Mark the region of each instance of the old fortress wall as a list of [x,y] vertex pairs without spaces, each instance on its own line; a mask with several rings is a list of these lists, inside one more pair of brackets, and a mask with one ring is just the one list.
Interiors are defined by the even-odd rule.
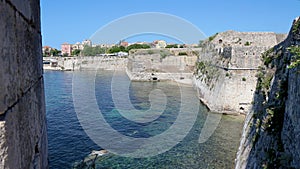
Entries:
[[40,16],[40,0],[0,0],[0,12],[1,10],[0,21],[0,79],[1,83],[0,88],[0,169],[17,169],[48,168],[47,137],[47,133],[44,92],[43,83],[43,73],[41,41]]
[[136,81],[161,81],[170,80],[177,81],[183,83],[187,83],[191,84],[194,70],[194,66],[197,60],[197,56],[199,52],[199,49],[188,49],[182,48],[184,49],[151,49],[131,51],[128,60],[128,64],[126,70],[128,75],[131,80]]
[[200,44],[200,48],[182,48],[160,49],[141,49],[131,50],[128,57],[120,57],[116,56],[108,57],[86,57],[56,58],[58,66],[54,69],[73,70],[102,69],[119,70],[126,70],[127,74],[132,81],[158,81],[171,80],[187,84],[193,84],[201,101],[212,111],[222,113],[246,113],[252,107],[254,93],[256,88],[256,83],[257,79],[256,75],[262,64],[261,54],[285,39],[286,35],[269,32],[244,32],[228,31],[211,36]]
[[256,74],[262,63],[261,58],[262,53],[266,51],[283,40],[287,35],[279,35],[274,33],[244,32],[227,31],[222,33],[217,34],[202,43],[202,48],[199,57],[197,67],[196,65],[197,72],[194,78],[194,84],[197,90],[200,100],[208,106],[211,111],[225,113],[246,113],[252,107],[254,92],[255,92],[257,79]]
[[202,42],[200,48],[178,49],[156,49],[136,50],[131,52],[128,58],[128,62],[126,71],[131,80],[140,81],[150,81],[171,80],[179,82],[193,84],[201,101],[208,106],[211,111],[222,113],[246,113],[251,108],[257,80],[256,74],[262,64],[261,55],[266,51],[283,40],[287,36],[283,34],[277,34],[270,32],[245,32],[227,31],[213,36]]

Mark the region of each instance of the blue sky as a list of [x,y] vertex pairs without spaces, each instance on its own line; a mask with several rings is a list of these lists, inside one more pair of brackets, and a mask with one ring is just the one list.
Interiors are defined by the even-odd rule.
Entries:
[[[199,28],[205,35],[209,36],[218,32],[222,32],[227,30],[246,31],[264,31],[282,33],[287,33],[291,26],[292,22],[295,17],[300,16],[300,0],[247,0],[201,0],[153,0],[149,1],[143,0],[111,0],[107,1],[93,0],[41,0],[42,29],[43,45],[48,45],[60,49],[60,44],[65,42],[74,43],[90,38],[98,29],[119,18],[136,13],[147,12],[160,12],[174,15],[184,19],[190,22]],[[141,40],[149,41],[159,37],[153,37],[146,36],[144,37],[137,37],[130,39],[130,41]]]

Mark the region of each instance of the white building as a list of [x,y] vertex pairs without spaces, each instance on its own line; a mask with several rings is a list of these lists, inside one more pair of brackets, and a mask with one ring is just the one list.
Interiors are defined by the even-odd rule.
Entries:
[[92,41],[90,40],[84,40],[81,44],[84,46],[92,46]]

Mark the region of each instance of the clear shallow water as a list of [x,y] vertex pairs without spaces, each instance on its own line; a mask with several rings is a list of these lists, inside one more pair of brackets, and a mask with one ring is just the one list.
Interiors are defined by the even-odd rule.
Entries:
[[[96,168],[233,168],[235,155],[239,143],[243,120],[241,117],[223,116],[221,121],[217,129],[211,138],[206,142],[200,145],[198,142],[200,132],[207,116],[207,112],[204,106],[200,105],[198,115],[196,121],[188,135],[177,145],[170,150],[157,156],[139,159],[122,157],[114,155],[107,158],[99,159],[96,164]],[[96,144],[86,135],[78,121],[74,108],[72,98],[72,82],[73,72],[68,72],[46,71],[44,75],[45,79],[46,107],[47,111],[48,131],[49,151],[50,169],[71,168],[75,161],[79,161],[85,157],[93,150],[100,150],[101,148]],[[177,85],[171,82],[161,82],[157,83],[143,82],[132,82],[129,91],[130,95],[130,99],[135,108],[141,110],[146,110],[150,107],[149,96],[150,91],[154,89],[159,89],[163,91],[167,97],[167,106],[163,114],[157,120],[145,124],[135,123],[122,117],[118,112],[114,106],[111,95],[111,79],[114,72],[108,71],[102,71],[97,74],[95,82],[96,86],[96,96],[99,108],[107,121],[114,129],[127,136],[138,138],[148,138],[164,132],[173,124],[177,117],[180,106],[180,92]],[[119,74],[124,81],[128,81],[127,77],[123,74]],[[192,99],[195,93],[190,93]],[[86,73],[86,77],[92,74]]]

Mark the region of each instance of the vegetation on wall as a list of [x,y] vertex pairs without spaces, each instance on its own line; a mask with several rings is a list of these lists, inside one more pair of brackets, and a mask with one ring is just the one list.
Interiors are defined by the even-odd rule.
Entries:
[[217,80],[220,74],[218,68],[212,66],[210,62],[202,61],[198,62],[197,61],[195,68],[196,66],[196,69],[197,79],[201,79],[200,80],[205,82],[206,85],[212,87],[210,88],[211,90],[214,86],[213,80]]
[[264,65],[268,67],[271,62],[272,62],[274,58],[272,54],[274,52],[274,48],[272,48],[268,50],[262,54],[262,58]]
[[[253,132],[250,137],[252,141],[253,147],[257,147],[258,141],[261,137],[271,137],[273,138],[272,142],[267,142],[272,145],[270,145],[265,149],[256,151],[265,154],[264,161],[259,165],[263,168],[277,168],[280,166],[286,166],[288,158],[285,155],[281,138],[281,134],[283,126],[286,100],[287,100],[288,82],[286,74],[287,65],[289,65],[289,60],[287,56],[283,57],[284,50],[286,51],[283,47],[278,45],[262,54],[262,60],[264,64],[260,69],[257,75],[258,81],[257,80],[256,97],[256,101],[254,105],[253,104],[254,110],[252,120],[250,124],[251,131]],[[294,47],[286,48],[293,56],[297,54],[300,50]],[[258,149],[262,147],[256,148]]]
[[293,33],[297,33],[297,32],[300,28],[300,21],[299,21],[295,23],[292,31]]
[[213,35],[208,38],[209,42],[210,42],[215,39],[215,37],[219,34],[217,33]]
[[289,68],[294,68],[298,66],[299,64],[300,66],[300,46],[292,46],[288,48],[288,49],[292,55],[291,60],[291,64],[290,62]]
[[253,43],[252,42],[248,42],[248,41],[243,45],[248,46],[249,46]]

